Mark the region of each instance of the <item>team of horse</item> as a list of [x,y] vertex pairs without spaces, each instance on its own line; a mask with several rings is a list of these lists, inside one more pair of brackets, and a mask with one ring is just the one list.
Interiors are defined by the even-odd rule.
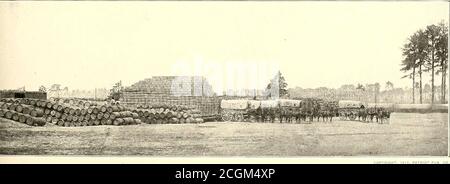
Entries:
[[334,117],[344,116],[345,117],[354,116],[356,121],[367,122],[388,123],[390,116],[390,111],[383,108],[362,108],[355,111],[348,111],[340,112],[339,108],[332,105],[326,105],[322,106],[318,105],[312,105],[314,106],[290,107],[285,107],[259,108],[248,111],[248,117],[247,119],[260,122],[267,122],[294,123],[311,123],[315,121],[320,122],[332,122]]

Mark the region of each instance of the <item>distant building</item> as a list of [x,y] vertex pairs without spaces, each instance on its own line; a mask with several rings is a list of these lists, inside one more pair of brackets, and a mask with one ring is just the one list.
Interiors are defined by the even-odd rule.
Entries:
[[45,92],[35,91],[31,91],[13,90],[0,90],[0,98],[26,98],[43,99],[47,99],[47,93]]

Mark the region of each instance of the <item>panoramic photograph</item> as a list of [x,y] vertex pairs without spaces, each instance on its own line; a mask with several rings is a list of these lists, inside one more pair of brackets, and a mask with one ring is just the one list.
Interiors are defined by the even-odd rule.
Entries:
[[448,78],[449,7],[447,2],[256,2],[71,2],[1,1],[0,6],[0,155],[92,156],[207,157],[262,157],[403,156],[448,156],[448,101],[449,97]]

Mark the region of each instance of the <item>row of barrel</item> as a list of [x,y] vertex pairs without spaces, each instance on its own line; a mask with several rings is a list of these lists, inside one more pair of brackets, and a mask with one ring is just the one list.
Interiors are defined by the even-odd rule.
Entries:
[[165,106],[153,105],[155,106],[139,107],[133,110],[133,112],[137,113],[140,118],[142,122],[150,124],[174,124],[195,123],[203,123],[203,119],[200,116],[200,111],[190,108],[183,106],[169,105],[171,106]]
[[48,99],[48,101],[52,102],[56,102],[62,104],[68,104],[72,106],[83,107],[87,108],[91,106],[98,106],[107,105],[108,103],[107,101],[93,100],[84,99],[70,98],[56,98],[53,97]]
[[42,126],[47,123],[65,127],[78,126],[113,125],[126,125],[143,123],[152,124],[167,124],[200,123],[204,122],[200,115],[201,112],[190,106],[157,104],[141,106],[134,108],[127,108],[121,105],[106,103],[98,103],[90,101],[85,101],[77,99],[52,99],[46,100],[23,98],[16,99],[14,98],[4,98],[0,100],[0,117],[5,118],[35,126]]
[[78,103],[74,104],[64,103],[57,101],[30,99],[23,98],[25,99],[1,99],[3,105],[9,109],[15,108],[17,113],[21,109],[22,111],[29,112],[30,116],[40,118],[44,120],[44,122],[61,126],[69,127],[74,126],[83,126],[106,125],[128,125],[141,123],[137,113],[133,113],[123,106],[117,105],[100,105],[93,103],[82,103],[84,104]]
[[43,111],[39,108],[36,108],[28,106],[24,106],[16,104],[0,101],[0,118],[5,118],[32,126],[44,126],[46,123],[44,118],[42,118]]

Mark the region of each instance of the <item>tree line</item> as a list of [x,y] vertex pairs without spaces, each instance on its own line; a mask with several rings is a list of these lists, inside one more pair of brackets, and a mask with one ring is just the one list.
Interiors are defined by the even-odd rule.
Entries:
[[[448,27],[443,21],[437,24],[429,25],[422,29],[420,29],[410,36],[407,41],[403,46],[402,51],[403,59],[401,63],[402,66],[401,71],[408,73],[401,78],[408,78],[412,79],[412,89],[413,103],[416,103],[415,94],[415,88],[419,88],[419,102],[422,103],[422,95],[423,91],[422,82],[422,75],[428,73],[431,77],[431,104],[435,103],[435,76],[440,75],[441,79],[441,100],[440,98],[441,103],[445,103],[446,84],[446,80],[448,64]],[[416,77],[419,77],[419,82],[416,82]]]

